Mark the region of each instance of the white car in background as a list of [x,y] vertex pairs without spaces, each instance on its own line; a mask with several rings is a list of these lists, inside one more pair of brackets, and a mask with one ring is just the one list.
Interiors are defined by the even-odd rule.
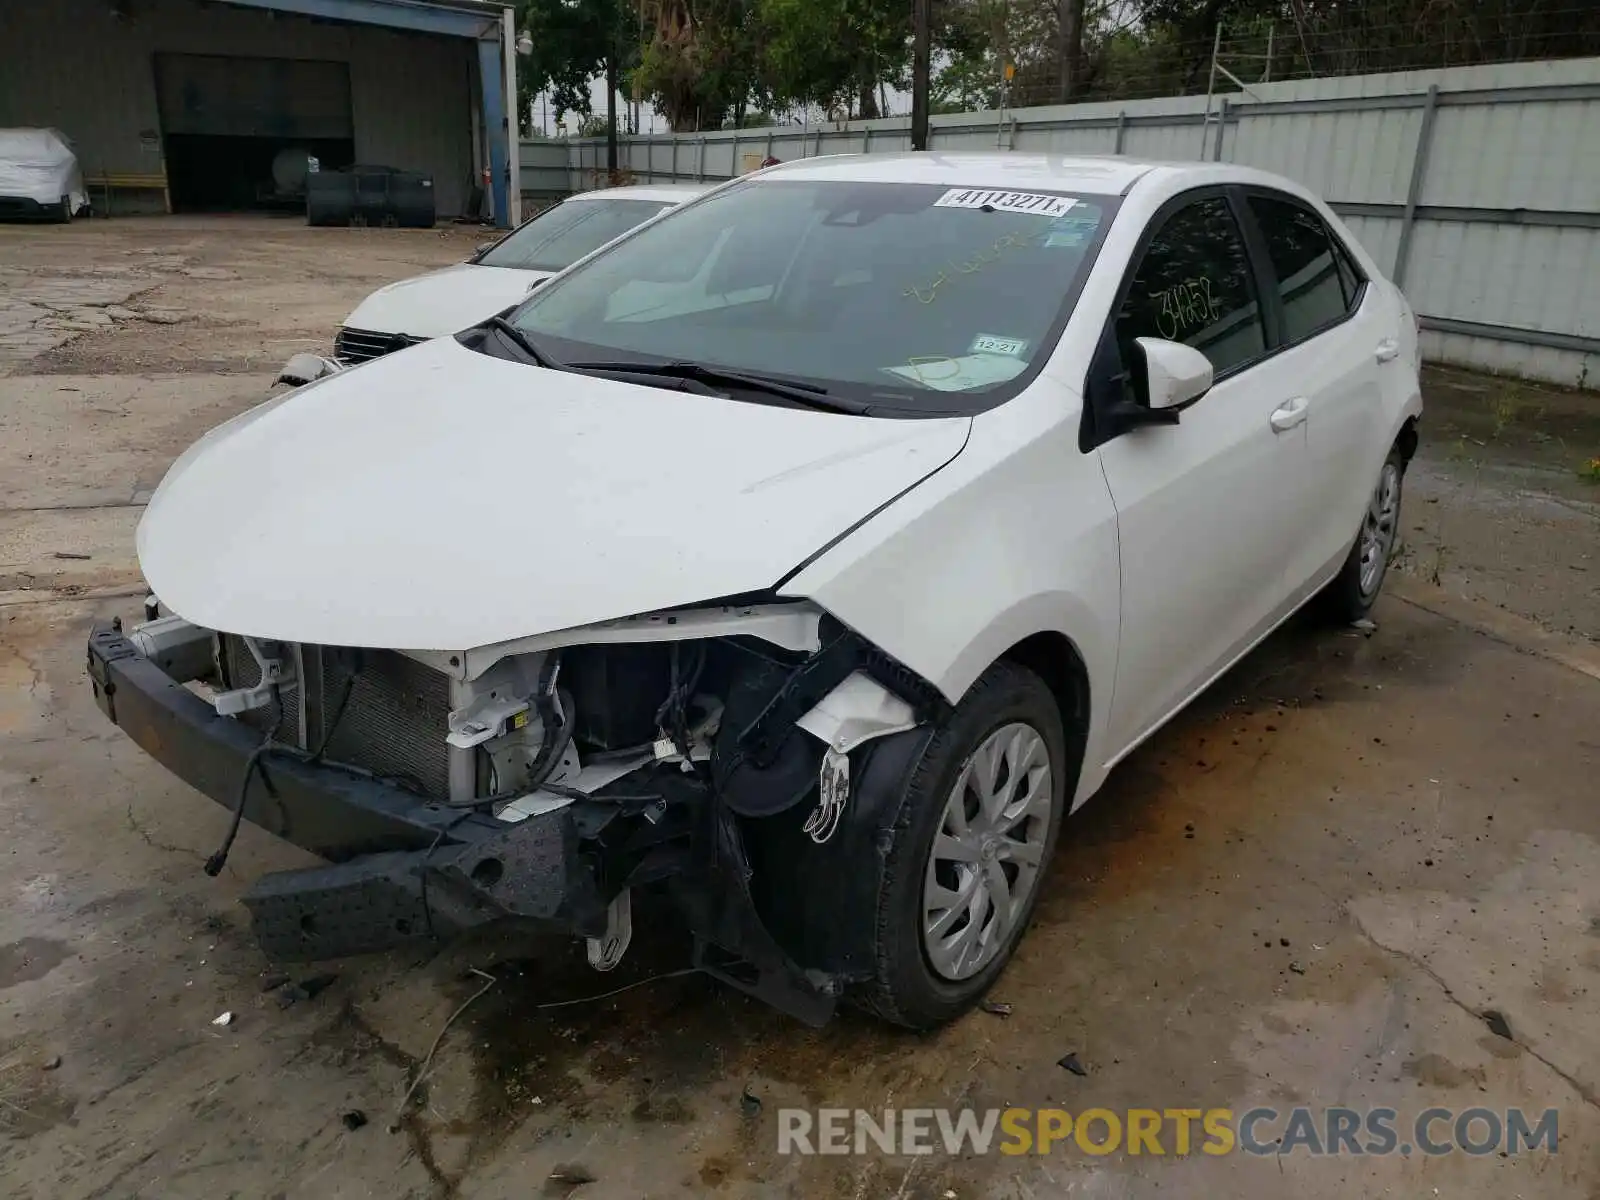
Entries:
[[575,195],[541,212],[464,263],[385,286],[364,300],[349,316],[336,337],[334,358],[351,366],[417,342],[454,333],[522,301],[533,286],[638,225],[707,191],[710,185],[647,185],[610,188]]
[[65,223],[89,207],[89,200],[80,166],[69,139],[59,131],[51,128],[0,128],[0,217],[47,217]]
[[930,1028],[967,1011],[1003,971],[1046,885],[1063,821],[1128,753],[1309,600],[1346,622],[1367,613],[1384,581],[1421,409],[1417,326],[1407,301],[1326,204],[1290,180],[1238,166],[1028,153],[822,156],[760,171],[633,232],[544,286],[512,313],[283,395],[211,432],[176,462],[150,501],[136,538],[143,573],[168,614],[128,633],[102,625],[87,648],[97,701],[142,747],[231,812],[326,858],[331,865],[265,876],[246,896],[261,943],[276,958],[323,959],[513,918],[587,939],[591,964],[609,970],[629,946],[632,904],[673,905],[694,936],[694,966],[811,1022],[847,998],[907,1027]]

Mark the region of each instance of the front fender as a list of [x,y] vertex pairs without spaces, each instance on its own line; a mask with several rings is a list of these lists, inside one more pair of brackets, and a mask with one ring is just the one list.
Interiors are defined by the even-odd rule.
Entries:
[[[1074,422],[1063,419],[1037,436],[1027,437],[1025,428],[991,431],[949,465],[784,582],[781,592],[809,598],[938,687],[954,704],[987,667],[1017,643],[1040,632],[1062,633],[1074,644],[1088,671],[1091,701],[1085,760],[1077,798],[1080,802],[1098,786],[1115,669],[1120,599],[1120,574],[1115,509],[1096,454],[1079,451]],[[1005,417],[1005,407],[978,420]]]

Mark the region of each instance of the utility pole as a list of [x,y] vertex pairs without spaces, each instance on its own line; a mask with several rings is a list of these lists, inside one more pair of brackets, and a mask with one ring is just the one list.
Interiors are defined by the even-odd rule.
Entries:
[[924,151],[928,149],[929,126],[929,103],[931,56],[930,50],[931,0],[913,0],[914,43],[913,48],[911,135],[911,146],[914,151]]
[[1083,31],[1085,0],[1060,0],[1058,13],[1059,33],[1058,62],[1058,100],[1064,104],[1070,102],[1079,88],[1082,62]]

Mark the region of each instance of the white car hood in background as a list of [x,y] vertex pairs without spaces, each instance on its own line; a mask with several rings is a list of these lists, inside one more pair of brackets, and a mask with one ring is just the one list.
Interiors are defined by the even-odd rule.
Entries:
[[534,283],[550,276],[550,272],[462,264],[386,286],[373,293],[354,310],[343,324],[350,328],[422,338],[432,338],[450,335],[471,327],[523,300]]
[[0,129],[0,196],[29,198],[41,204],[56,205],[63,196],[69,196],[75,212],[88,204],[79,163],[73,151],[58,132],[51,129]]
[[148,585],[168,608],[203,627],[288,641],[406,649],[456,650],[767,588],[839,534],[955,457],[966,441],[970,419],[890,420],[800,410],[627,384],[490,358],[444,337],[330,377],[268,402],[213,431],[178,458],[153,497],[137,531],[138,556]]

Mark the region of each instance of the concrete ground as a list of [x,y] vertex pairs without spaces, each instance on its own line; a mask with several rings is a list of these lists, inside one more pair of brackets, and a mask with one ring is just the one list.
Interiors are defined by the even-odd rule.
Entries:
[[[696,976],[661,979],[612,998],[543,1009],[680,968],[683,949],[670,930],[646,929],[618,973],[597,977],[569,945],[466,945],[427,961],[395,955],[325,965],[326,987],[285,1006],[235,901],[252,877],[308,859],[247,827],[221,880],[199,870],[226,823],[222,811],[177,783],[100,717],[83,682],[82,636],[91,618],[138,610],[132,526],[167,463],[200,432],[257,400],[288,353],[323,346],[345,312],[377,283],[465,257],[473,233],[312,231],[284,221],[175,219],[0,229],[0,715],[0,1188],[16,1197],[922,1197],[1369,1196],[1600,1197],[1600,647],[1600,495],[1577,472],[1600,448],[1600,401],[1448,372],[1430,376],[1427,439],[1407,486],[1408,548],[1370,637],[1298,623],[1278,634],[1135,755],[1068,827],[1033,929],[993,995],[1010,1013],[978,1012],[933,1037],[913,1037],[852,1015],[812,1032]],[[1248,1108],[1264,1104],[1397,1108],[1402,1126],[1427,1107],[1559,1110],[1559,1153],[1315,1158],[1093,1156],[1071,1146],[1044,1157],[778,1157],[780,1107]],[[403,1092],[437,1038],[431,1073],[390,1133]],[[448,1017],[488,982],[495,981],[440,1038]],[[1073,1052],[1085,1076],[1057,1065]]]

